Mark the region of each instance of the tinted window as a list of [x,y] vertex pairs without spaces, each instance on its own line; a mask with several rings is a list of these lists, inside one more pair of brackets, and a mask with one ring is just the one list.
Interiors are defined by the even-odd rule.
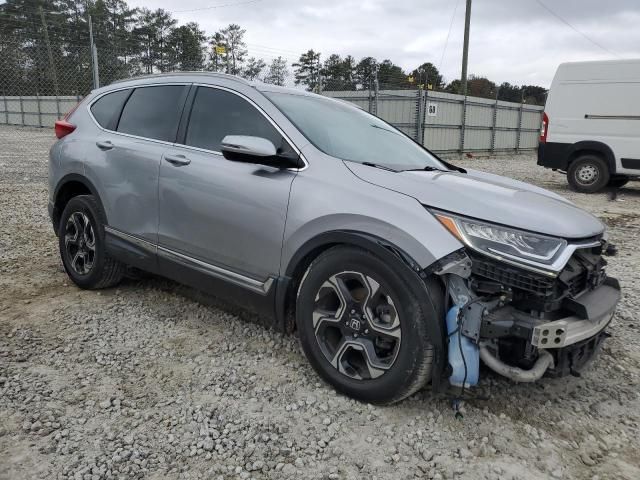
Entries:
[[104,95],[91,106],[91,111],[98,124],[104,128],[113,129],[117,120],[117,116],[119,115],[123,105],[127,98],[130,92],[130,89],[118,91]]
[[261,137],[270,140],[281,153],[292,153],[291,148],[269,121],[251,104],[237,95],[226,91],[212,88],[200,87],[196,94],[190,117],[185,143],[188,145],[219,152],[221,142],[226,135],[245,135]]
[[164,141],[175,141],[176,133],[184,101],[185,86],[168,85],[161,86],[135,88],[124,108],[116,131]]

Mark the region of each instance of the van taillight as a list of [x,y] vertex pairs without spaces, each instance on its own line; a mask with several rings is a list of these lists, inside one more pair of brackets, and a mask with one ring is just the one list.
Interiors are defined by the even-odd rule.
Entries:
[[73,132],[76,128],[76,126],[68,121],[68,119],[80,105],[83,102],[79,102],[66,114],[62,120],[57,120],[54,125],[55,132],[56,138],[60,139]]
[[546,113],[547,112],[544,112],[542,117],[542,121],[540,135],[540,142],[542,143],[546,143],[549,125],[549,119]]

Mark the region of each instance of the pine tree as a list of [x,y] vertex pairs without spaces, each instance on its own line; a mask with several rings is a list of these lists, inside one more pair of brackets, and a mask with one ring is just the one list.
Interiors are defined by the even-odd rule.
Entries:
[[302,84],[306,86],[308,91],[319,90],[320,70],[320,53],[311,49],[302,54],[297,62],[293,64],[295,77],[295,84],[298,85]]
[[230,24],[230,25],[216,33],[217,45],[225,47],[225,52],[224,56],[226,64],[226,72],[233,75],[238,75],[241,73],[243,64],[247,53],[246,44],[244,38],[246,31],[236,24]]
[[246,79],[252,81],[258,79],[266,67],[266,62],[262,59],[257,59],[254,57],[250,57],[247,61],[246,65],[241,72],[241,76]]
[[170,56],[170,63],[178,70],[186,71],[193,70],[202,70],[204,67],[204,51],[203,47],[206,37],[204,33],[195,22],[190,22],[185,25],[175,28],[171,33],[168,39],[168,44]]
[[284,86],[286,82],[286,78],[290,75],[287,66],[287,61],[280,56],[272,60],[267,74],[264,79],[264,82],[280,86]]

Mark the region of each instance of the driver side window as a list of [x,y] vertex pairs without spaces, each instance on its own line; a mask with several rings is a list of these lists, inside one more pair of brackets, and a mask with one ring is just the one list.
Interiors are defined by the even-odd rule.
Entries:
[[293,151],[288,143],[269,121],[249,102],[237,95],[224,90],[207,87],[198,87],[194,100],[186,132],[185,143],[187,145],[217,152],[221,152],[221,142],[226,135],[244,135],[261,137],[271,141],[279,153],[289,153]]

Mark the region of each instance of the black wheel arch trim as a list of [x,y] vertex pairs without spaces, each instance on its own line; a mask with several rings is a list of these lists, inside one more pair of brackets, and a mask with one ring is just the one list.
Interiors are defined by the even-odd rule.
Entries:
[[96,200],[104,215],[107,222],[106,213],[97,190],[92,182],[83,175],[75,173],[71,173],[62,177],[58,182],[55,188],[53,198],[53,203],[51,215],[51,219],[53,223],[54,230],[57,232],[57,228],[56,221],[62,213],[57,206],[61,190],[68,184],[71,182],[77,182],[82,184],[89,190]]
[[[437,309],[428,291],[425,281],[429,276],[429,269],[423,269],[407,254],[401,249],[379,237],[361,232],[345,230],[338,230],[323,233],[311,239],[296,251],[290,260],[282,276],[278,278],[275,284],[275,319],[278,329],[284,332],[290,332],[293,328],[292,319],[288,318],[288,310],[289,302],[294,301],[299,286],[295,282],[295,276],[300,266],[305,264],[310,255],[317,251],[322,251],[335,245],[344,245],[360,247],[376,255],[405,274],[413,277],[415,281],[410,282],[413,292],[426,310],[431,318],[438,318]],[[434,349],[434,355],[432,379],[432,388],[437,391],[442,387],[441,378],[447,365],[446,350],[446,335],[443,316],[442,321],[427,322],[427,332]]]
[[601,153],[609,168],[610,173],[613,174],[616,172],[616,168],[615,155],[609,146],[604,143],[597,141],[580,141],[572,145],[567,153],[567,167],[570,163],[569,158],[582,151],[592,151]]
[[584,140],[584,141],[573,143],[567,152],[567,169],[572,161],[576,160],[575,154],[583,151],[596,152],[602,154],[611,174],[616,173],[616,158],[608,144],[592,140]]
[[595,152],[602,155],[609,168],[611,174],[615,174],[616,170],[616,165],[615,156],[611,148],[606,144],[602,142],[593,140],[586,140],[573,143],[553,142],[539,143],[537,155],[537,164],[545,167],[563,171],[567,171],[570,164],[576,158],[576,154],[580,152]]

